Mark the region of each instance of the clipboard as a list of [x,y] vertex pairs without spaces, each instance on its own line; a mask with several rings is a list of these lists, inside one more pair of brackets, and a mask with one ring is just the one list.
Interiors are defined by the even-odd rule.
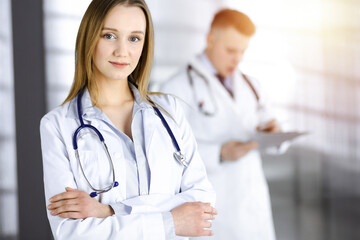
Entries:
[[259,149],[262,150],[273,147],[280,147],[283,143],[291,141],[301,136],[309,134],[308,132],[301,132],[294,131],[290,132],[282,132],[274,133],[262,132],[258,132],[254,135],[253,140],[259,143]]

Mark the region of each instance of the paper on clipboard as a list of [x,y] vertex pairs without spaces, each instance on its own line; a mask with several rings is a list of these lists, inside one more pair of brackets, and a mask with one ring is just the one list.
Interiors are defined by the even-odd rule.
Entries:
[[273,133],[261,132],[257,132],[254,136],[253,140],[258,142],[260,150],[261,149],[265,149],[271,147],[280,147],[282,143],[292,140],[300,136],[308,134],[308,132],[285,132]]

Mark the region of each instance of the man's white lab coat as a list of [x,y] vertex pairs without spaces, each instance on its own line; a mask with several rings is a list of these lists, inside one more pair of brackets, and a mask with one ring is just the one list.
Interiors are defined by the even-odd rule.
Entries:
[[[232,98],[225,88],[210,70],[201,57],[197,56],[190,63],[195,70],[190,72],[193,82],[193,86],[191,86],[186,68],[162,85],[160,91],[173,94],[183,100],[185,112],[199,145],[199,151],[207,169],[208,176],[217,194],[217,202],[216,207],[219,213],[212,226],[217,240],[274,240],[275,236],[267,182],[264,176],[260,155],[257,150],[253,150],[243,157],[233,162],[220,162],[220,151],[222,144],[232,140],[237,140],[245,142],[250,141],[259,123],[270,120],[272,117],[268,112],[258,84],[254,81],[251,82],[260,98],[258,102],[253,91],[243,78],[239,71],[233,74],[233,88],[234,98]],[[208,117],[203,112],[214,114]],[[201,104],[203,111],[199,111]]]

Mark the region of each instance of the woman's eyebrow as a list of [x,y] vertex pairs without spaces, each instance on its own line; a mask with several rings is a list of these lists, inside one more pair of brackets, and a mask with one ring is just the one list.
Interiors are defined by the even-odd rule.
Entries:
[[[101,30],[108,30],[116,32],[120,32],[115,28],[105,27]],[[135,33],[145,35],[145,33],[144,32],[139,30],[140,31],[133,31],[130,33]]]
[[109,30],[118,32],[118,30],[114,28],[104,27],[103,26],[102,30]]
[[144,35],[146,34],[142,31],[134,31],[131,33],[136,33]]

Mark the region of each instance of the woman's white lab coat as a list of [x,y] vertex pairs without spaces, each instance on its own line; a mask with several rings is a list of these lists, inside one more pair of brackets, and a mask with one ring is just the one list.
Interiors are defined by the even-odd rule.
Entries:
[[[207,79],[209,84],[205,83],[204,79],[191,70],[194,86],[191,88],[186,68],[161,86],[161,91],[179,96],[184,102],[185,112],[199,145],[199,151],[207,169],[208,177],[214,188],[217,195],[217,209],[219,213],[213,224],[213,229],[215,233],[215,239],[222,240],[226,239],[253,240],[271,240],[275,238],[268,187],[264,175],[260,156],[258,150],[253,150],[243,157],[234,162],[220,162],[220,150],[222,145],[230,140],[249,141],[256,130],[256,126],[262,121],[269,120],[271,115],[267,114],[264,102],[260,112],[255,94],[244,80],[239,72],[233,75],[233,86],[234,100],[216,77],[208,69],[201,58],[197,57],[191,61],[191,65]],[[207,116],[199,111],[199,104],[203,105],[204,111],[215,114],[212,116]],[[259,95],[261,94],[258,84],[252,81]]]
[[[122,149],[115,145],[114,134],[103,121],[83,115],[85,123],[90,123],[98,129],[103,135],[113,160],[116,178],[120,185],[97,198],[100,202],[111,205],[115,211],[114,215],[106,218],[68,219],[48,214],[51,227],[55,239],[148,239],[160,240],[165,239],[185,239],[179,237],[175,237],[172,218],[164,218],[164,213],[171,216],[170,210],[186,202],[201,201],[214,203],[214,191],[206,176],[205,168],[197,150],[197,146],[189,126],[185,118],[181,107],[174,98],[165,96],[153,96],[152,99],[165,109],[172,117],[163,114],[167,121],[189,163],[189,167],[185,168],[174,159],[173,154],[175,150],[170,137],[152,107],[144,102],[140,103],[144,118],[142,127],[144,132],[144,154],[150,170],[150,182],[147,193],[130,199],[126,199],[126,169]],[[43,117],[40,127],[43,161],[46,204],[49,204],[48,198],[65,191],[65,187],[76,188],[90,193],[91,191],[82,174],[74,153],[72,141],[74,132],[79,126],[75,98],[68,103],[53,110]],[[80,155],[86,173],[91,183],[102,184],[107,180],[111,179],[111,175],[106,175],[109,168],[107,160],[94,159],[97,164],[86,164],[97,157],[107,159],[104,150],[97,151],[88,147]],[[139,98],[139,93],[134,91],[135,97]],[[104,174],[108,178],[101,179]],[[92,147],[92,142],[87,144]],[[172,226],[169,231],[168,225]],[[82,149],[86,148],[85,144]]]

